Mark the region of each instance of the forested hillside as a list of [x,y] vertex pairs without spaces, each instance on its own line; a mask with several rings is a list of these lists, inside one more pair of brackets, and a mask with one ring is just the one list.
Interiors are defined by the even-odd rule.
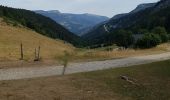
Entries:
[[[112,19],[106,23],[97,27],[97,28],[93,30],[83,37],[89,40],[89,44],[93,45],[100,44],[107,44],[109,45],[113,43],[116,43],[117,36],[117,33],[124,33],[125,34],[130,32],[131,34],[136,36],[137,35],[145,34],[149,33],[153,33],[153,30],[157,29],[161,29],[158,31],[167,31],[162,33],[170,33],[170,0],[161,0],[161,1],[152,6],[151,6],[148,8],[140,10],[134,13],[130,13],[120,17],[116,19]],[[122,34],[120,35],[124,36]]]
[[12,21],[14,24],[15,25],[20,24],[33,30],[34,30],[39,33],[46,36],[50,37],[54,39],[60,39],[68,42],[71,43],[76,46],[81,46],[81,42],[79,37],[70,32],[66,29],[49,18],[35,13],[31,11],[22,9],[17,9],[1,6],[0,7],[0,17],[4,18],[5,21],[8,22]]

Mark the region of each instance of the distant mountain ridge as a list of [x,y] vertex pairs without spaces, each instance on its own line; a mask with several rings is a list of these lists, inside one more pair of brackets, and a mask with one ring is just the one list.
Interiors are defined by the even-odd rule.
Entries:
[[150,7],[152,7],[156,5],[156,3],[146,3],[138,5],[134,10],[133,10],[129,13],[118,14],[111,18],[114,19],[118,19],[129,14],[135,13],[146,9]]
[[108,17],[102,16],[91,14],[86,13],[84,14],[79,14],[63,13],[59,12],[61,11],[55,10],[46,11],[40,10],[35,10],[37,11],[33,11],[39,14],[41,14],[52,19],[58,23],[62,25],[69,30],[74,33],[78,35],[80,35],[87,31],[88,31],[88,29],[100,23],[109,19]]
[[129,12],[131,13],[135,13],[146,9],[152,7],[156,5],[156,3],[146,3],[138,5],[133,11]]

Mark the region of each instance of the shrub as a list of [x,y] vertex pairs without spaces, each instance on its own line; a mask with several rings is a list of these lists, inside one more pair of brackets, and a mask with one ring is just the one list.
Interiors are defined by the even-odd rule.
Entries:
[[119,30],[119,31],[115,33],[114,40],[115,38],[115,43],[119,46],[121,46],[127,48],[133,44],[134,42],[134,38],[131,31]]
[[168,41],[168,35],[166,29],[163,27],[155,27],[152,31],[152,33],[159,35],[161,39],[161,42],[164,43]]
[[142,38],[137,41],[136,46],[136,47],[141,48],[151,48],[156,46],[161,43],[161,39],[159,35],[151,33],[146,33],[148,34],[145,34]]

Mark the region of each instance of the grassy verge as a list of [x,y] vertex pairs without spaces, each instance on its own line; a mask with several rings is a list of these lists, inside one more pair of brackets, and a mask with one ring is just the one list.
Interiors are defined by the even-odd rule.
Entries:
[[[75,50],[75,54],[73,54],[73,59],[76,60],[82,61],[87,60],[91,61],[92,60],[97,60],[114,59],[127,57],[138,56],[148,55],[153,54],[157,54],[161,53],[168,52],[170,51],[169,46],[170,48],[170,44],[168,43],[164,43],[166,44],[162,44],[154,48],[148,49],[142,49],[134,50],[136,49],[121,50],[115,50],[113,49],[112,51],[108,51],[107,48],[108,47],[103,48],[93,49],[77,49]],[[116,49],[116,47],[114,48]]]
[[[82,87],[83,84],[84,84],[85,87],[83,88],[87,89],[86,84],[88,84],[89,82],[88,80],[94,80],[89,83],[93,85],[95,86],[100,85],[97,88],[101,89],[101,91],[106,90],[108,90],[110,95],[115,94],[115,93],[122,96],[120,97],[126,97],[128,100],[130,97],[130,100],[169,100],[170,98],[170,89],[169,91],[170,85],[170,61],[162,61],[164,62],[159,62],[150,64],[135,66],[127,68],[119,68],[111,70],[99,71],[87,73],[79,74],[77,75],[80,82],[78,82],[75,82],[76,86]],[[135,79],[138,85],[134,85],[120,78],[120,75],[124,75],[129,77]],[[83,80],[85,79],[89,79],[87,80]],[[82,84],[80,84],[81,81],[81,83],[84,83]],[[92,85],[91,88],[93,87]]]
[[[1,100],[169,100],[170,98],[170,64],[170,60],[166,61],[165,61],[148,64],[128,67],[124,68],[119,68],[100,71],[91,72],[85,73],[80,73],[66,76],[62,77],[51,77],[32,79],[21,80],[11,81],[1,81],[0,84],[0,96]],[[133,79],[133,81],[134,79],[136,84],[131,84],[131,83],[120,78],[120,75],[123,75]]]

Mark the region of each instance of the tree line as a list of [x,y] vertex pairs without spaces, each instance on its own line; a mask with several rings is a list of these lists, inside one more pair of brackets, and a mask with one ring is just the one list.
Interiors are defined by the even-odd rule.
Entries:
[[169,38],[170,39],[169,35],[164,27],[157,26],[159,27],[156,27],[149,31],[146,29],[142,29],[138,31],[140,32],[136,33],[136,35],[140,35],[141,36],[136,39],[136,38],[134,33],[128,30],[124,30],[122,29],[117,31],[113,33],[110,33],[109,37],[110,39],[109,41],[112,43],[114,43],[118,45],[119,46],[121,46],[127,48],[131,47],[136,48],[143,48],[141,49],[147,48],[151,48],[156,46],[160,44],[160,43],[164,43],[168,42]]
[[[120,47],[129,48],[138,48],[143,49],[155,47],[160,44],[163,43],[165,43],[169,41],[170,40],[170,36],[164,27],[157,26],[159,27],[156,27],[151,30],[143,29],[139,29],[139,31],[135,33],[131,32],[133,31],[122,29],[120,29],[108,34],[103,39],[102,46],[107,46],[115,44]],[[101,47],[100,41],[98,44],[89,46],[91,48],[96,48]],[[136,37],[137,36],[139,37]]]

